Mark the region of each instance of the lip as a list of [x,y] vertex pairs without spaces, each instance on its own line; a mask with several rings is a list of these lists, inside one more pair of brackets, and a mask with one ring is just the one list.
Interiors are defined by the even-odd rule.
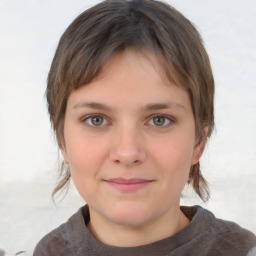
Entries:
[[110,179],[104,180],[106,183],[118,190],[122,192],[134,192],[142,189],[150,185],[153,181],[154,180],[150,180],[138,178],[129,179],[117,178],[113,178],[115,179]]

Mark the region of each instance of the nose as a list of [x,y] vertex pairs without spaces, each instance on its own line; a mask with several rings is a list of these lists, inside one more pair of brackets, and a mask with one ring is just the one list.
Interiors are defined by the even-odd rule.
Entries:
[[116,163],[118,164],[122,164],[127,166],[131,166],[140,164],[145,161],[146,157],[146,154],[144,146],[141,137],[138,132],[135,128],[122,128],[115,132],[111,147],[110,154],[110,159]]

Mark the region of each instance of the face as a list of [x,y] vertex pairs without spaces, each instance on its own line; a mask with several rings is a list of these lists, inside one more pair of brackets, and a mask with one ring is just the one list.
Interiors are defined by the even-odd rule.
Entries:
[[65,146],[61,149],[65,160],[69,164],[72,178],[77,189],[89,206],[91,217],[96,216],[106,222],[129,226],[144,226],[160,219],[172,212],[179,210],[179,200],[180,194],[187,180],[191,165],[197,163],[203,149],[203,143],[198,144],[195,135],[195,125],[189,97],[186,91],[164,79],[157,68],[157,59],[149,53],[145,55],[131,50],[127,50],[114,56],[108,64],[101,76],[90,83],[72,92],[69,97],[66,110],[64,129]]

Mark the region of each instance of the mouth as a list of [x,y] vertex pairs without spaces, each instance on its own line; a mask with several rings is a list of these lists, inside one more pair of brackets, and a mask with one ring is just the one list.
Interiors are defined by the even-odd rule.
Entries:
[[104,180],[107,184],[122,192],[134,192],[142,189],[150,185],[153,181],[154,180],[140,179],[127,179],[119,178],[116,178],[112,179]]

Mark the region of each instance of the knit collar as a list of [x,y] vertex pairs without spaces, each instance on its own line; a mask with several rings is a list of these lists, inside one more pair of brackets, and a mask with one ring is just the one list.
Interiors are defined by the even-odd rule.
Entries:
[[75,214],[70,218],[65,226],[65,239],[70,243],[74,256],[82,256],[87,255],[86,253],[92,252],[95,256],[104,254],[107,255],[138,256],[145,255],[149,256],[162,255],[166,255],[193,239],[194,239],[209,227],[212,221],[213,215],[208,211],[199,206],[187,207],[181,206],[181,210],[191,221],[187,227],[178,233],[162,240],[160,240],[150,244],[134,247],[122,247],[112,246],[102,243],[93,236],[86,225],[90,219],[89,209],[88,205],[85,205]]

